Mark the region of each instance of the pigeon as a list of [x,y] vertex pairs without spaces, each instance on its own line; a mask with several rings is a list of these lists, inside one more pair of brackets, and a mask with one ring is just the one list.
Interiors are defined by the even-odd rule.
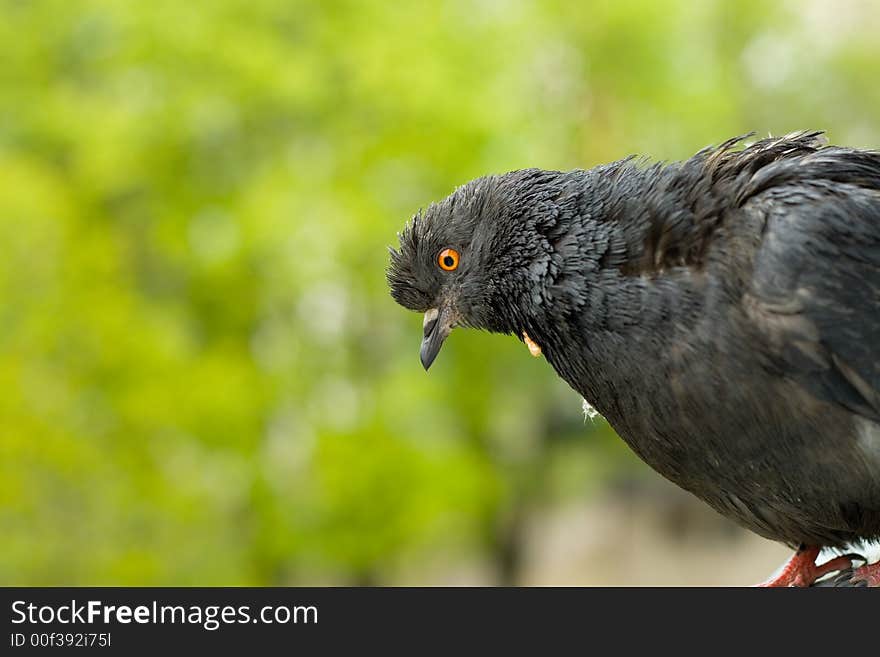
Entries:
[[[880,586],[880,563],[869,564],[845,550],[880,538],[880,152],[828,145],[821,131],[806,131],[748,142],[752,134],[732,138],[676,163],[655,162],[634,156],[587,170],[559,171],[528,169],[474,179],[415,215],[398,234],[399,247],[391,248],[387,276],[392,298],[405,308],[425,314],[419,359],[427,371],[454,327],[469,327],[518,337],[584,399],[585,407],[601,414],[636,454],[660,474],[751,531],[797,549],[793,557],[766,586],[809,586],[832,573],[846,573],[851,585]],[[816,559],[830,550],[834,556],[820,565]]]

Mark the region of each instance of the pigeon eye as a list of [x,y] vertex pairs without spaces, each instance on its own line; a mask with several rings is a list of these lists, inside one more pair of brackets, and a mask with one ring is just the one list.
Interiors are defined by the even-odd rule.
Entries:
[[455,250],[450,248],[446,248],[438,255],[438,263],[441,268],[446,271],[453,271],[458,267],[459,261],[459,253]]

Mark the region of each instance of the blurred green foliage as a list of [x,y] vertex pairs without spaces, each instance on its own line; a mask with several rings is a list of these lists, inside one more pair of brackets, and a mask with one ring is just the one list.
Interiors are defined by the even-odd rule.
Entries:
[[[453,335],[428,377],[417,362],[421,318],[394,306],[384,283],[387,248],[408,216],[474,176],[531,166],[560,169],[586,167],[636,152],[673,160],[737,133],[825,128],[836,142],[875,148],[880,140],[880,9],[868,2],[667,2],[449,1],[405,3],[250,0],[117,2],[1,0],[0,5],[0,493],[0,584],[264,584],[385,582],[440,553],[496,563],[501,582],[516,559],[515,530],[524,511],[557,499],[587,495],[617,470],[637,463],[602,423],[583,423],[579,398],[513,339],[463,332]],[[433,583],[426,571],[408,581]]]

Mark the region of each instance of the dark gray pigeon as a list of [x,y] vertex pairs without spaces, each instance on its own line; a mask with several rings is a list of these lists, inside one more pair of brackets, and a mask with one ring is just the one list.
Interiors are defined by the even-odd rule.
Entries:
[[880,153],[824,145],[819,132],[803,132],[739,147],[741,137],[704,150],[682,163],[650,165],[632,158],[586,170],[563,172],[530,169],[476,179],[416,216],[399,235],[400,250],[392,250],[388,278],[394,300],[426,315],[420,361],[428,369],[454,326],[470,327],[515,335],[544,356],[560,376],[604,416],[632,449],[659,473],[759,535],[799,548],[792,560],[768,585],[808,585],[830,572],[844,571],[853,583],[880,586],[880,564],[860,565],[848,554],[817,566],[819,548],[840,548],[880,537]]

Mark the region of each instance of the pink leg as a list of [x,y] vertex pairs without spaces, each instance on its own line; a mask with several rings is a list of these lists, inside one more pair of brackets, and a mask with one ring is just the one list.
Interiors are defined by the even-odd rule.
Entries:
[[859,583],[863,582],[869,587],[880,587],[880,561],[870,564],[866,564],[855,570],[850,580],[852,583]]
[[807,587],[813,584],[816,580],[829,573],[852,567],[852,559],[848,556],[842,556],[834,558],[820,566],[816,564],[816,560],[821,550],[819,546],[801,546],[777,576],[759,585],[761,587]]

